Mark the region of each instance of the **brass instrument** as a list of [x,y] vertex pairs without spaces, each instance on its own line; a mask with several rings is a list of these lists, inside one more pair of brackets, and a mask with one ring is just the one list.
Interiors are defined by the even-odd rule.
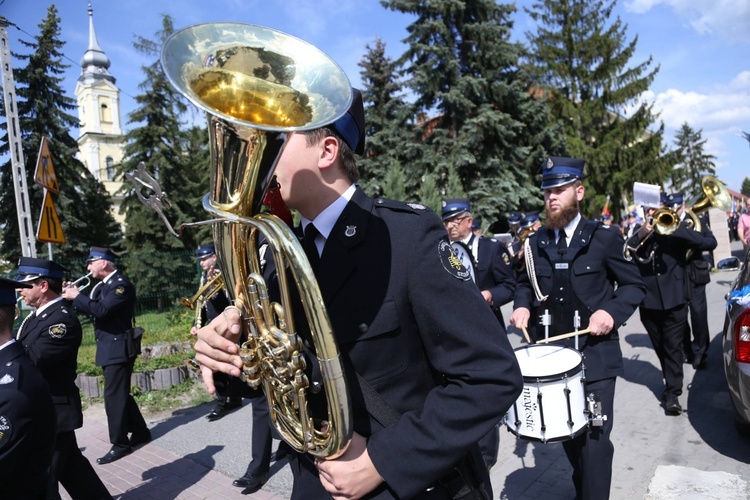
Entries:
[[224,281],[220,272],[218,272],[204,284],[203,277],[197,291],[191,298],[181,298],[181,304],[186,308],[195,312],[194,326],[199,330],[202,325],[201,311],[206,301],[224,288]]
[[[725,212],[731,210],[731,196],[724,185],[715,176],[707,175],[701,178],[701,192],[685,203],[686,226],[698,232],[702,232],[702,226],[699,215],[713,207],[719,208]],[[670,235],[680,227],[681,221],[679,216],[673,208],[659,208],[653,215],[654,232],[663,235]],[[651,236],[653,232],[642,240],[636,248],[625,245],[624,254],[626,259],[631,260],[631,251],[633,255]],[[645,259],[635,256],[642,263],[648,263],[653,257],[653,253]],[[686,259],[690,259],[693,249],[689,249],[686,254]]]
[[536,230],[533,226],[529,226],[521,229],[518,234],[518,238],[520,243],[523,244],[527,238],[536,232]]
[[[343,452],[352,434],[352,412],[343,366],[319,288],[302,247],[291,229],[276,216],[261,212],[262,200],[274,177],[275,166],[291,133],[316,129],[335,121],[346,113],[352,101],[351,85],[342,70],[317,48],[284,33],[258,26],[232,23],[218,23],[193,26],[173,34],[163,47],[162,64],[168,79],[188,100],[207,113],[211,159],[211,191],[203,198],[203,206],[213,217],[214,242],[227,294],[241,312],[248,337],[239,350],[244,363],[243,376],[250,386],[264,388],[272,421],[284,441],[298,451],[321,457],[336,457]],[[308,381],[302,342],[295,330],[287,268],[292,274],[310,327],[328,405],[327,419],[314,420],[308,409]],[[258,258],[258,236],[264,235],[278,270],[281,303],[271,303]]]
[[82,286],[78,287],[79,291],[83,290],[89,286],[91,282],[91,278],[92,274],[90,271],[88,274],[79,278],[65,286],[62,290],[66,290],[74,286],[76,286],[81,282],[85,280],[85,282]]
[[718,208],[726,212],[731,211],[732,201],[731,196],[722,182],[712,175],[707,175],[701,178],[701,192],[696,195],[687,202],[685,211],[686,215],[690,217],[688,224],[693,229],[700,232],[702,229],[702,225],[698,216],[711,208]]

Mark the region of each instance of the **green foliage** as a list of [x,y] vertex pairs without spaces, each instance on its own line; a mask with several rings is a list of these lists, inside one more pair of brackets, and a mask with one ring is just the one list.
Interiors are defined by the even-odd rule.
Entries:
[[[498,3],[493,0],[436,0],[428,2],[416,0],[392,0],[380,2],[388,8],[412,15],[416,19],[407,29],[408,48],[399,60],[414,98],[412,115],[418,117],[421,130],[409,169],[419,173],[417,177],[421,180],[420,192],[428,195],[421,202],[439,208],[439,197],[449,191],[466,193],[471,200],[474,215],[489,221],[498,219],[511,210],[527,208],[538,203],[539,192],[533,185],[532,176],[544,156],[561,150],[544,101],[535,96],[527,75],[518,65],[525,51],[521,45],[510,41],[515,5]],[[447,186],[454,168],[462,189]]]
[[750,197],[750,177],[747,177],[743,180],[741,188],[741,193],[745,196]]
[[[39,26],[40,32],[32,42],[20,41],[22,45],[31,50],[30,54],[14,54],[20,61],[27,61],[26,65],[15,72],[18,115],[25,163],[31,218],[37,221],[42,207],[44,190],[35,184],[33,178],[42,137],[47,138],[51,158],[61,192],[53,198],[67,243],[55,248],[56,259],[84,257],[91,245],[111,246],[121,238],[119,227],[110,214],[111,202],[105,189],[76,157],[78,143],[69,132],[78,126],[78,118],[69,113],[77,108],[76,101],[65,95],[62,87],[64,70],[69,66],[62,63],[64,42],[60,40],[60,20],[54,5],[49,5],[46,17]],[[5,228],[0,250],[7,259],[15,263],[21,254],[17,220],[14,188],[9,160],[0,170],[0,225]],[[0,153],[8,153],[8,134],[0,139]]]
[[182,383],[163,390],[158,390],[135,394],[134,395],[136,402],[141,410],[145,413],[150,414],[182,408],[188,406],[195,406],[213,401],[213,398],[206,390],[201,382],[193,379],[189,379]]
[[[205,219],[205,213],[202,209],[201,198],[208,189],[206,137],[205,130],[193,127],[184,132],[181,128],[180,117],[187,109],[183,98],[169,83],[158,60],[161,45],[173,31],[172,20],[167,14],[162,17],[162,29],[156,33],[158,42],[137,36],[133,47],[154,59],[152,64],[143,68],[145,79],[140,86],[143,93],[136,96],[137,108],[128,115],[128,123],[135,126],[126,135],[128,143],[125,149],[125,161],[118,167],[121,174],[136,168],[140,162],[146,162],[147,170],[157,177],[162,189],[169,194],[170,206],[166,214],[176,229],[182,223]],[[170,288],[176,277],[194,277],[195,264],[190,253],[199,243],[196,232],[187,229],[179,239],[168,234],[159,216],[139,201],[132,186],[125,186],[123,206],[128,229],[125,241],[127,250],[126,265],[130,274],[141,278],[135,281],[138,294],[158,295],[162,291]],[[176,258],[165,252],[186,250],[184,257]],[[157,305],[161,309],[167,305],[162,302]]]
[[[632,194],[634,180],[651,184],[660,184],[667,179],[671,168],[670,157],[662,152],[663,124],[656,125],[657,117],[649,104],[638,100],[648,88],[659,69],[651,69],[652,59],[632,67],[628,66],[635,52],[637,39],[626,41],[626,28],[618,18],[610,22],[615,1],[572,0],[567,2],[540,0],[528,12],[538,23],[535,30],[527,33],[531,46],[529,71],[549,101],[551,113],[564,130],[568,155],[587,160],[587,176],[583,184],[588,188],[582,209],[590,217],[598,217],[609,194],[612,201],[611,211],[615,220],[621,214]],[[623,110],[634,108],[630,116],[623,116]]]
[[706,140],[702,138],[702,132],[694,130],[685,122],[675,136],[675,149],[672,153],[675,163],[671,176],[671,187],[673,192],[683,191],[687,196],[694,195],[701,183],[702,177],[706,175],[715,175],[715,156],[705,153],[704,148]]

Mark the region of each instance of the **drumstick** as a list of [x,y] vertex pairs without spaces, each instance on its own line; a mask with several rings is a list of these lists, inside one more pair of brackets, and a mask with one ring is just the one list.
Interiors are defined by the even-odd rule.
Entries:
[[568,333],[539,340],[535,343],[545,343],[558,340],[562,340],[568,338],[574,337],[580,335],[589,333],[591,329],[583,329],[585,330],[580,330]]
[[526,327],[522,327],[522,330],[525,338],[528,344],[532,344],[531,340]]

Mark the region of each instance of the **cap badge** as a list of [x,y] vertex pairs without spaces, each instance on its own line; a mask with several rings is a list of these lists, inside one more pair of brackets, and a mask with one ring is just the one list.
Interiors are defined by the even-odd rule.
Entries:
[[553,168],[554,167],[554,163],[552,159],[548,157],[546,165],[546,167],[548,170]]
[[10,374],[6,374],[1,378],[0,379],[0,385],[3,385],[8,384],[14,381],[15,379]]
[[347,226],[345,232],[345,236],[349,237],[353,237],[356,233],[356,231],[357,227],[353,225],[349,225],[351,226]]

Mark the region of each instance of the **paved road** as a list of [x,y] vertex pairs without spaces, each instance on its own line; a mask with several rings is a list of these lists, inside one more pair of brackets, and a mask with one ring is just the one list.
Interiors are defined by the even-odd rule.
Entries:
[[[659,365],[637,312],[621,331],[626,374],[617,383],[613,440],[616,448],[611,499],[615,500],[720,499],[750,499],[750,441],[739,436],[734,429],[728,393],[725,385],[721,356],[721,333],[724,315],[724,296],[737,272],[714,273],[707,288],[712,339],[707,370],[697,371],[685,364],[685,387],[681,401],[686,410],[681,416],[666,416],[659,400],[663,387]],[[105,466],[94,465],[116,499],[198,499],[249,498],[267,500],[287,498],[291,489],[291,476],[285,463],[272,464],[270,481],[259,491],[243,495],[241,489],[231,487],[231,480],[243,474],[250,456],[251,409],[248,405],[219,421],[210,423],[204,417],[210,409],[210,404],[178,411],[163,420],[149,422],[155,440],[118,462]],[[571,470],[560,444],[543,444],[520,440],[501,428],[501,444],[498,462],[491,472],[495,498],[514,500],[550,500],[573,499],[574,491],[570,478]],[[108,450],[106,425],[100,413],[87,412],[84,428],[77,433],[85,454],[92,462]],[[513,346],[522,346],[521,336],[510,334]]]

